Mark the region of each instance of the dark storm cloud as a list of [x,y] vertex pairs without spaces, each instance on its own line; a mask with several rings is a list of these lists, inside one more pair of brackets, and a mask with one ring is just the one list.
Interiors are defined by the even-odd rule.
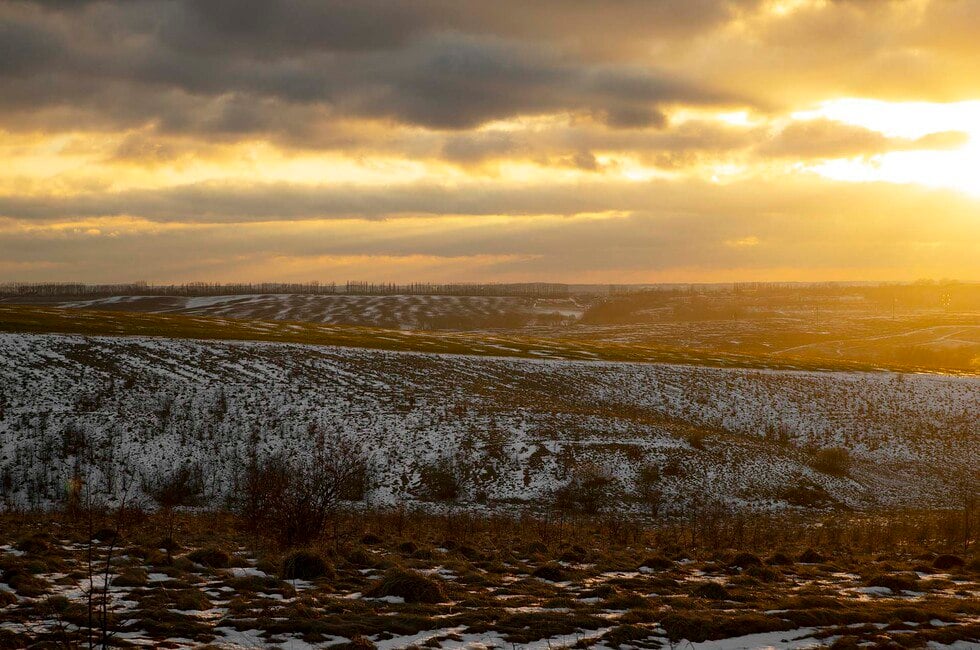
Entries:
[[[583,2],[555,5],[551,22],[541,7],[525,12],[530,24],[519,24],[497,4],[491,13],[484,3],[426,2],[139,2],[97,3],[58,11],[18,2],[0,10],[0,34],[4,57],[0,67],[0,107],[12,124],[44,121],[56,107],[64,119],[88,122],[155,122],[176,131],[199,121],[192,115],[202,102],[236,95],[252,106],[226,116],[226,130],[263,133],[279,108],[269,104],[319,105],[330,114],[383,119],[435,128],[459,129],[524,114],[588,113],[617,127],[660,126],[665,122],[661,106],[679,103],[708,105],[740,103],[740,99],[650,67],[610,60],[564,44],[569,34],[554,24],[580,24],[595,6]],[[601,30],[626,29],[630,17],[646,21],[647,35],[669,30],[676,23],[687,26],[700,11],[709,21],[727,14],[726,3],[702,2],[674,11],[644,8],[649,3],[626,3],[601,12],[618,18],[601,20],[587,42],[611,37]],[[184,93],[182,101],[174,101],[174,93]],[[620,33],[615,42],[630,40]]]
[[116,2],[116,6],[128,4],[156,5],[159,19],[157,30],[163,42],[180,50],[207,53],[243,52],[258,58],[286,56],[309,51],[361,51],[398,49],[426,34],[448,32],[507,37],[537,41],[557,41],[581,51],[603,51],[609,53],[638,44],[642,45],[648,38],[685,35],[706,29],[758,3],[753,0],[679,0],[675,1],[621,0],[606,3],[598,0],[496,0],[490,3],[483,0],[277,0],[181,0],[174,2]]
[[8,77],[22,77],[40,72],[59,65],[64,51],[58,37],[42,28],[28,22],[11,19],[4,20],[0,17],[0,79]]

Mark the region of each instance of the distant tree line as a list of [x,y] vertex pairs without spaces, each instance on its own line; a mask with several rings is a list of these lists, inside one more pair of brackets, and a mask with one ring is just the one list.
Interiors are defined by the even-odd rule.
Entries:
[[347,282],[343,288],[333,283],[314,282],[305,283],[233,283],[229,284],[196,282],[183,284],[153,285],[143,282],[120,284],[47,283],[12,283],[0,284],[0,297],[28,297],[49,298],[62,297],[95,298],[125,295],[156,296],[203,296],[265,294],[331,295],[341,293],[352,295],[430,295],[524,297],[566,297],[569,293],[568,285],[551,283],[475,284],[442,284],[420,283],[403,284],[387,283]]
[[516,283],[504,284],[492,283],[478,284],[456,283],[443,284],[423,283],[398,284],[387,283],[347,282],[346,293],[354,295],[442,295],[475,296],[526,297],[565,297],[569,295],[569,285],[554,283]]
[[308,294],[313,295],[337,293],[336,283],[320,283],[315,281],[307,283],[235,283],[229,284],[197,282],[184,284],[154,285],[143,282],[120,284],[44,283],[16,283],[0,284],[0,296],[15,297],[76,297],[93,298],[126,295],[155,296],[208,296],[254,294]]

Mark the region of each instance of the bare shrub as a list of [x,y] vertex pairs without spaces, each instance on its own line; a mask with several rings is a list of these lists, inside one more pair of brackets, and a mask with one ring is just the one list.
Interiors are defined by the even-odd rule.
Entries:
[[333,437],[319,436],[313,452],[304,457],[290,457],[280,453],[261,460],[253,458],[246,470],[237,508],[248,528],[254,532],[271,536],[284,547],[306,546],[322,536],[328,525],[334,518],[341,502],[363,498],[367,481],[367,463],[365,454],[358,444],[338,435]]
[[171,509],[175,508],[200,505],[204,488],[202,469],[196,465],[189,464],[180,467],[167,474],[149,475],[144,475],[142,479],[142,489],[154,502],[160,509]]
[[166,536],[164,540],[164,545],[168,550],[174,546],[175,513],[178,508],[201,505],[204,487],[202,470],[199,466],[190,464],[179,467],[168,474],[144,475],[141,480],[143,492],[148,495],[159,508],[165,519]]
[[661,478],[661,474],[659,466],[654,463],[650,463],[641,466],[637,471],[636,486],[636,493],[637,497],[647,508],[650,515],[656,517],[660,512],[662,500],[662,491],[660,486]]
[[618,496],[618,486],[615,478],[603,468],[592,463],[586,463],[578,467],[573,476],[568,482],[554,490],[552,494],[552,504],[556,511],[585,514],[596,514],[610,509]]
[[429,501],[454,501],[460,498],[464,490],[464,469],[458,461],[448,457],[444,457],[420,467],[420,477],[417,495],[421,499]]

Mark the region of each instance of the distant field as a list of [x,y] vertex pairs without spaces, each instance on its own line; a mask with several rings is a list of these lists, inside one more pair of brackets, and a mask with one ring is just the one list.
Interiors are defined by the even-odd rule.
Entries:
[[929,371],[974,374],[980,371],[980,316],[971,313],[953,314],[930,312],[915,312],[895,318],[874,313],[841,311],[815,318],[810,313],[799,311],[763,318],[661,322],[625,325],[582,326],[565,330],[567,337],[576,340],[599,340],[629,344],[670,344],[676,347],[760,357],[774,361],[819,362],[851,361],[889,368],[912,368]]
[[[175,338],[268,341],[389,350],[549,359],[682,363],[727,367],[823,370],[875,370],[930,371],[929,367],[895,363],[878,363],[840,358],[778,356],[753,350],[741,353],[708,345],[701,347],[678,335],[638,340],[618,340],[601,336],[601,332],[572,328],[531,330],[526,334],[509,331],[409,331],[357,326],[324,325],[319,323],[230,319],[172,314],[158,314],[14,305],[0,305],[0,331],[23,333],[61,333],[120,336],[155,336]],[[711,324],[686,324],[687,331],[694,332]]]
[[75,309],[116,311],[121,312],[178,314],[250,320],[302,322],[419,330],[506,328],[517,328],[532,324],[580,317],[585,308],[572,298],[547,298],[480,296],[412,295],[357,295],[256,294],[250,295],[184,296],[122,295],[84,300],[57,299],[46,301],[45,306]]

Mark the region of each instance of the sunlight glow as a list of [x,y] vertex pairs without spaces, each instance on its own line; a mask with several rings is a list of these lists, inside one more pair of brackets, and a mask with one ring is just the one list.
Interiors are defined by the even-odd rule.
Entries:
[[980,197],[980,100],[944,104],[920,102],[897,103],[862,99],[842,99],[823,103],[818,109],[792,114],[794,119],[826,118],[879,131],[887,136],[913,140],[935,133],[954,131],[966,133],[969,140],[960,147],[938,150],[895,151],[863,159],[831,160],[812,166],[812,171],[831,179],[858,182],[872,182],[913,183],[934,187],[949,188]]

